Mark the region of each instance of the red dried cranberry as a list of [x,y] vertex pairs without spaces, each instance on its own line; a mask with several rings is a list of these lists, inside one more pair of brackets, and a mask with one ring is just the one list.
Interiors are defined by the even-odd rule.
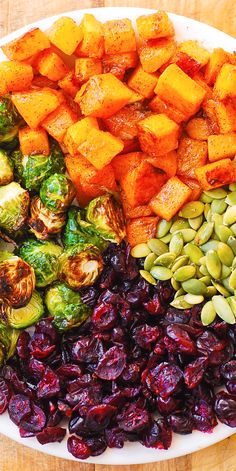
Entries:
[[88,429],[92,431],[99,432],[104,429],[109,425],[111,419],[114,415],[116,411],[116,407],[106,404],[100,404],[94,406],[89,409],[87,414],[85,418],[85,425]]
[[12,388],[14,392],[24,394],[30,397],[32,396],[32,392],[28,387],[26,383],[20,378],[14,368],[13,368],[9,365],[5,365],[2,370],[2,375],[7,381],[9,383]]
[[175,324],[171,324],[167,326],[166,331],[167,334],[169,338],[175,342],[178,348],[178,351],[185,353],[192,354],[195,352],[195,345],[193,341],[191,339],[189,335],[184,329],[179,326]]
[[182,372],[178,366],[176,365],[164,362],[148,371],[146,379],[146,383],[150,390],[156,395],[160,395],[164,398],[166,398],[175,392],[179,385],[182,379]]
[[29,348],[30,336],[28,332],[26,331],[22,331],[18,338],[16,349],[17,353],[19,357],[20,358],[24,360],[28,359],[29,355]]
[[231,394],[236,396],[236,381],[229,381],[225,383],[227,391]]
[[82,302],[92,308],[95,306],[97,299],[98,295],[98,291],[93,287],[86,287],[88,288],[84,288],[80,291],[81,297]]
[[126,363],[126,355],[123,349],[117,346],[114,346],[104,353],[104,354],[99,361],[98,365],[96,369],[96,375],[100,378],[104,380],[114,380],[118,378],[121,374],[125,367]]
[[2,378],[0,376],[0,414],[2,414],[7,409],[11,396],[11,389],[7,382]]
[[49,356],[55,350],[56,346],[52,345],[50,337],[45,334],[41,333],[35,333],[31,339],[29,343],[29,345],[30,351],[32,356],[38,359],[43,359]]
[[139,380],[141,372],[141,363],[137,361],[132,363],[127,364],[122,373],[120,377],[121,380],[125,382],[133,383]]
[[58,409],[65,417],[70,418],[72,414],[72,410],[70,406],[63,401],[62,400],[58,400],[57,406],[58,404]]
[[100,385],[93,385],[90,387],[82,387],[77,389],[76,391],[66,394],[65,398],[68,403],[72,407],[91,406],[90,407],[97,404],[101,402],[102,398],[102,389]]
[[180,400],[171,396],[164,398],[160,396],[158,396],[156,401],[157,409],[161,415],[168,415],[176,411],[180,410],[180,406],[181,404]]
[[163,356],[166,352],[166,345],[164,341],[164,339],[160,339],[156,344],[153,350],[154,353],[159,357]]
[[202,399],[198,399],[195,404],[193,414],[194,428],[195,428],[200,431],[205,432],[211,433],[213,429],[217,424],[217,421],[212,407],[209,403]]
[[35,329],[35,334],[45,334],[51,339],[52,343],[56,344],[58,340],[58,333],[51,321],[52,321],[52,318],[43,318],[36,324]]
[[19,431],[21,439],[22,438],[27,438],[34,437],[35,435],[35,433],[29,431],[24,429],[23,427],[19,426]]
[[85,337],[81,338],[76,342],[73,344],[72,349],[72,355],[73,359],[79,362],[91,363],[95,362],[99,361],[98,360],[102,355],[104,351],[102,343],[100,340],[90,336],[89,337]]
[[234,345],[232,341],[228,341],[225,346],[225,348],[220,351],[215,351],[210,354],[208,360],[209,358],[209,363],[212,365],[222,365],[222,364],[231,360],[234,354]]
[[85,442],[89,447],[91,451],[91,456],[98,456],[100,455],[106,450],[107,446],[106,440],[101,436],[96,436],[94,437],[90,437],[85,439]]
[[118,391],[110,395],[103,397],[103,402],[106,404],[116,407],[122,407],[122,406],[126,401],[122,391],[118,390]]
[[89,434],[89,430],[88,429],[85,425],[85,418],[80,415],[76,414],[75,416],[74,413],[69,422],[68,428],[70,433],[76,433],[79,435],[86,436]]
[[143,303],[143,307],[147,310],[150,315],[163,315],[165,314],[165,310],[164,306],[162,306],[160,298],[158,294],[155,294],[152,298]]
[[142,387],[140,384],[139,386],[133,387],[122,387],[123,396],[126,398],[130,399],[139,396],[140,393],[142,389]]
[[230,361],[221,366],[221,373],[224,379],[226,379],[232,381],[236,381],[236,359],[234,359]]
[[62,418],[62,414],[58,407],[57,408],[57,404],[55,404],[51,401],[49,401],[48,406],[49,410],[47,414],[48,419],[47,420],[47,427],[52,427],[56,426],[60,423]]
[[28,364],[28,369],[29,371],[32,376],[33,377],[37,379],[41,379],[44,374],[45,370],[45,365],[40,361],[35,358],[31,358]]
[[103,331],[109,330],[114,327],[118,320],[118,316],[116,308],[110,304],[106,303],[101,303],[95,307],[93,311],[92,318],[91,318],[94,326],[96,330]]
[[12,396],[9,402],[8,409],[9,415],[11,420],[17,425],[19,425],[22,419],[27,415],[31,413],[31,406],[30,399],[26,396],[22,394],[17,394]]
[[89,446],[86,443],[86,442],[79,438],[73,435],[68,438],[67,443],[67,448],[69,452],[70,453],[76,458],[81,459],[83,460],[88,458],[91,454],[91,450]]
[[24,417],[20,422],[20,426],[24,429],[30,432],[36,433],[39,432],[45,427],[46,423],[46,416],[43,410],[35,404],[33,402],[32,406],[32,410],[30,414],[26,415],[24,415]]
[[128,333],[125,329],[120,326],[116,326],[112,331],[111,339],[114,344],[123,345],[127,344],[127,341]]
[[197,338],[196,344],[197,348],[201,354],[205,355],[209,355],[213,352],[220,351],[224,349],[226,344],[226,340],[218,339],[214,333],[208,330],[209,331],[205,331],[202,335]]
[[118,424],[120,428],[126,432],[139,432],[148,427],[151,417],[147,410],[143,408],[138,407],[137,403],[132,403],[134,404],[130,404],[125,408],[122,411],[117,417]]
[[153,326],[153,327],[147,324],[146,324],[138,326],[134,329],[132,335],[135,342],[136,343],[142,348],[146,350],[151,350],[153,343],[155,343],[159,337],[161,332],[159,327],[157,326]]
[[61,427],[48,427],[48,426],[41,431],[42,432],[37,433],[36,437],[40,444],[44,445],[45,444],[55,442],[61,442],[64,438],[66,434],[66,429]]
[[81,368],[77,365],[68,363],[70,364],[61,365],[56,371],[57,375],[61,378],[60,379],[75,378],[81,376],[82,372]]
[[221,422],[231,427],[236,427],[236,396],[231,395],[223,391],[220,391],[220,392],[216,394],[215,404],[214,405],[215,411],[217,416],[220,421]]
[[201,358],[201,356],[194,361],[193,362],[188,364],[184,371],[184,379],[185,383],[189,389],[195,388],[201,381],[202,379],[207,366],[208,361],[206,357]]
[[183,434],[183,435],[192,433],[193,429],[194,426],[193,421],[189,413],[183,412],[182,413],[172,414],[168,417],[168,423],[170,424],[172,431],[179,434]]
[[60,392],[60,382],[58,377],[51,368],[47,367],[45,370],[43,378],[40,381],[37,386],[37,395],[39,399],[44,399],[52,397],[56,395]]
[[123,448],[125,439],[124,431],[123,431],[117,426],[114,427],[105,429],[105,433],[106,441],[109,448]]
[[132,289],[127,292],[126,297],[126,301],[132,305],[136,305],[134,306],[141,305],[150,298],[149,293],[150,289],[150,285],[143,279],[139,279],[138,281],[133,284]]
[[167,312],[165,315],[165,317],[164,322],[168,324],[177,324],[175,323],[182,324],[187,324],[189,321],[191,315],[191,311],[189,310],[181,310],[173,308],[168,308]]
[[148,448],[168,449],[170,447],[172,439],[172,435],[170,427],[164,419],[159,419],[155,421],[152,421],[150,426],[143,434],[141,440],[140,440],[142,444]]

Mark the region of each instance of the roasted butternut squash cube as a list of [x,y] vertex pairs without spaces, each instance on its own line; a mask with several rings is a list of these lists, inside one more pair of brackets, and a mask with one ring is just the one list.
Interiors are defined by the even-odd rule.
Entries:
[[219,187],[233,183],[236,179],[236,174],[234,166],[230,159],[222,159],[222,160],[208,164],[202,167],[200,167],[195,170],[195,174],[201,186],[205,190],[207,190]]
[[145,243],[151,238],[155,237],[156,233],[157,225],[159,218],[157,217],[150,216],[148,217],[140,217],[136,219],[133,219],[128,222],[126,227],[127,233],[127,241],[130,245],[132,247],[140,243]]
[[132,23],[129,19],[125,18],[124,19],[110,20],[104,23],[103,27],[104,29],[104,43],[105,53],[111,55],[116,54],[120,54],[136,50],[136,40],[135,33],[133,28]]
[[210,85],[213,85],[220,70],[224,63],[228,62],[229,60],[229,54],[221,48],[215,48],[211,54],[210,53],[210,58],[205,70],[205,78],[206,82]]
[[75,76],[78,82],[83,83],[87,81],[88,79],[94,75],[97,75],[102,73],[102,63],[100,59],[92,58],[77,58],[75,62]]
[[50,151],[48,136],[45,130],[40,128],[38,129],[32,129],[27,126],[20,129],[19,132],[19,138],[20,148],[23,155],[42,154],[49,155]]
[[53,81],[57,81],[63,79],[68,72],[68,68],[59,55],[54,52],[52,48],[50,48],[43,51],[39,54],[34,62],[34,66],[37,71],[42,75],[48,78]]
[[79,153],[78,148],[79,145],[86,140],[88,134],[92,128],[100,129],[99,128],[98,123],[96,119],[97,118],[87,117],[71,125],[67,130],[64,139],[64,143],[67,148],[69,153],[72,155],[78,154]]
[[46,32],[50,42],[63,52],[68,55],[72,55],[81,41],[82,41],[83,35],[82,27],[75,22],[72,18],[63,16],[54,22],[50,28]]
[[196,118],[192,118],[187,124],[185,128],[186,131],[189,137],[193,139],[200,140],[207,140],[208,138],[212,133],[212,128],[209,120],[205,118],[198,117]]
[[138,32],[141,39],[144,40],[154,39],[172,36],[174,35],[174,29],[173,25],[166,12],[159,10],[157,12],[152,14],[138,17],[136,21],[137,25]]
[[166,219],[168,222],[174,216],[175,216],[180,209],[188,200],[191,196],[192,190],[186,185],[178,178],[175,176],[168,180],[157,195],[150,201],[149,205],[153,212],[162,218]]
[[2,49],[7,58],[13,60],[23,61],[27,59],[45,49],[50,47],[50,42],[46,35],[38,28],[34,28],[29,31],[18,38],[2,46]]
[[195,60],[202,67],[204,67],[208,62],[210,58],[210,54],[208,50],[202,47],[198,41],[192,40],[188,40],[183,42],[178,46],[178,50],[186,54]]
[[148,205],[141,205],[134,207],[130,206],[127,201],[125,193],[121,190],[120,189],[121,204],[122,202],[123,211],[126,219],[132,219],[139,218],[147,216],[151,216],[153,213],[151,209]]
[[138,123],[138,136],[140,144],[141,149],[145,152],[150,155],[157,156],[165,154],[177,148],[178,147],[179,127],[175,122],[170,119],[164,114],[153,114]]
[[164,39],[152,40],[148,41],[147,43],[140,47],[139,52],[140,61],[143,68],[145,72],[151,73],[155,72],[173,56],[175,52],[176,48],[176,44],[174,40],[170,38],[162,38]]
[[59,142],[63,142],[64,137],[67,130],[72,125],[77,122],[78,118],[77,114],[66,104],[63,104],[54,111],[49,115],[47,117],[42,123],[42,127],[55,139]]
[[136,67],[138,62],[138,55],[136,51],[132,51],[121,54],[105,55],[104,55],[102,59],[103,69],[103,73],[111,73],[117,77],[118,79],[123,80],[126,70]]
[[147,154],[140,152],[130,152],[130,153],[118,155],[114,157],[111,163],[112,166],[114,171],[116,181],[120,182],[126,174],[133,170],[135,168],[143,161],[148,157]]
[[137,125],[139,121],[143,119],[151,113],[147,111],[141,106],[137,105],[133,105],[125,106],[116,113],[110,117],[105,119],[104,120],[105,125],[108,130],[114,135],[122,140],[126,140],[130,139],[137,138],[138,134],[138,130]]
[[84,84],[76,95],[75,100],[80,106],[82,113],[86,116],[90,115],[90,116],[102,118],[107,118],[111,116],[127,104],[131,96],[131,93],[127,86],[125,85],[118,79],[110,73],[106,74],[96,75],[92,77]]
[[147,161],[151,163],[153,166],[162,170],[167,174],[168,178],[170,178],[176,175],[177,171],[177,155],[176,151],[173,150],[166,154],[161,156],[156,157],[152,157],[148,156]]
[[200,197],[202,192],[202,188],[197,179],[192,179],[188,177],[182,175],[179,177],[183,183],[189,187],[192,191],[192,192],[189,198],[188,197],[188,201],[194,201],[199,200]]
[[53,111],[61,104],[60,97],[56,91],[45,88],[35,90],[31,90],[23,92],[13,93],[12,96],[12,100],[18,111],[26,122],[31,128],[38,128],[39,124]]
[[149,103],[149,108],[153,111],[158,114],[162,113],[166,114],[169,118],[179,124],[184,121],[186,120],[185,115],[174,106],[170,104],[165,102],[158,97],[160,96],[155,95],[151,101]]
[[91,14],[85,14],[83,18],[81,23],[82,31],[82,35],[83,39],[82,40],[76,49],[75,54],[80,57],[90,57],[101,58],[104,53],[104,44],[103,25]]
[[229,133],[236,131],[236,107],[235,107],[233,102],[229,99],[228,99],[223,102],[217,101],[214,102],[214,111],[216,118],[220,133],[224,134]]
[[79,87],[76,81],[74,73],[71,70],[64,78],[58,81],[58,84],[61,89],[67,94],[73,98],[74,98],[79,90]]
[[150,98],[153,96],[155,87],[156,87],[158,79],[157,76],[148,73],[144,71],[141,65],[139,65],[133,72],[128,81],[128,86],[136,92],[140,94],[145,98]]
[[182,175],[187,176],[190,178],[195,178],[195,169],[202,166],[206,164],[207,158],[207,143],[203,141],[190,139],[191,138],[182,138],[179,143],[179,146],[177,150],[177,176]]
[[210,162],[212,162],[227,158],[233,158],[236,154],[236,133],[231,133],[227,134],[211,135],[208,138],[208,157]]
[[220,71],[217,77],[214,88],[214,91],[217,97],[221,100],[223,100],[230,97],[232,98],[236,97],[236,65],[225,63],[220,70]]
[[0,81],[4,86],[3,91],[8,92],[15,92],[19,91],[24,90],[30,87],[33,77],[33,70],[31,66],[17,61],[4,61],[0,63]]
[[108,132],[102,131],[94,127],[88,133],[85,140],[78,145],[78,150],[83,156],[87,158],[92,165],[99,170],[103,168],[111,162],[114,156],[120,153],[123,149],[124,145],[122,141],[114,136]]
[[158,80],[155,92],[160,98],[176,107],[178,109],[183,113],[184,113],[186,117],[190,117],[198,111],[204,98],[207,92],[186,74],[175,64],[170,64],[161,75]]

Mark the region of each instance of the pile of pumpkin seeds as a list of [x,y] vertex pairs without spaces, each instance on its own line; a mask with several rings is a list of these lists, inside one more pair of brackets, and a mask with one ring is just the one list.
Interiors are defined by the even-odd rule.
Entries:
[[188,309],[197,304],[204,303],[201,314],[202,324],[207,325],[213,322],[217,315],[229,324],[234,324],[236,320],[236,182],[227,187],[215,189],[203,192],[199,201],[193,201],[184,205],[175,218],[170,221],[160,220],[158,224],[156,236],[147,242],[136,245],[131,252],[132,256],[136,258],[144,258],[144,269],[139,272],[145,280],[154,285],[159,280],[164,281],[169,279],[176,293],[174,299],[170,304],[174,307],[180,309]]

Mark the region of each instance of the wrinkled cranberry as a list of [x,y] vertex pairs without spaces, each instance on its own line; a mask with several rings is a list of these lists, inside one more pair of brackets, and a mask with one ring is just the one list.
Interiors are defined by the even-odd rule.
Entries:
[[0,376],[0,414],[2,414],[7,409],[11,396],[11,389],[7,382],[2,378]]
[[216,397],[214,406],[216,414],[219,420],[223,423],[231,427],[236,427],[236,396],[231,395],[223,391],[220,391],[220,392],[216,394]]
[[112,328],[112,332],[111,339],[114,344],[122,345],[126,345],[127,343],[128,332],[123,328],[120,326],[118,326],[113,329]]
[[76,413],[74,413],[69,422],[68,428],[70,433],[77,433],[78,435],[85,436],[89,435],[90,431],[89,430],[85,425],[85,418],[80,415]]
[[62,418],[62,414],[60,410],[59,409],[57,404],[51,401],[49,401],[47,405],[48,405],[47,418],[47,427],[52,427],[56,426],[60,423]]
[[35,435],[35,433],[24,429],[23,427],[19,426],[19,431],[21,439],[22,438],[27,438],[34,437]]
[[175,293],[173,288],[170,282],[168,281],[164,281],[166,282],[157,283],[156,287],[153,288],[157,290],[158,290],[159,294],[161,298],[161,301],[166,303],[172,301]]
[[98,360],[102,355],[104,351],[102,343],[99,339],[92,337],[83,337],[73,344],[72,349],[72,355],[73,359],[79,362],[91,363],[95,362],[99,361]]
[[149,388],[154,394],[159,395],[159,394],[164,398],[166,398],[175,392],[179,385],[182,379],[182,372],[178,366],[176,365],[164,362],[149,370],[146,377],[146,383]]
[[106,450],[107,446],[106,440],[101,436],[97,436],[95,437],[90,437],[85,439],[85,442],[89,447],[91,451],[91,456],[98,456],[100,455]]
[[133,285],[131,290],[126,294],[126,301],[128,302],[132,305],[140,305],[142,304],[149,299],[149,295],[150,285],[144,279],[140,279]]
[[61,365],[56,371],[57,375],[61,378],[60,379],[75,378],[81,376],[82,372],[82,371],[79,365],[73,364],[67,363],[69,364],[63,365]]
[[142,348],[146,350],[151,350],[153,343],[155,343],[160,335],[160,328],[157,326],[153,326],[153,327],[147,324],[146,324],[138,326],[134,329],[132,335],[135,342],[136,343]]
[[55,442],[61,442],[64,438],[66,434],[66,429],[61,427],[45,427],[41,432],[37,433],[36,437],[40,444],[44,445],[45,444]]
[[118,424],[121,429],[127,432],[139,432],[141,431],[149,425],[150,419],[151,418],[149,413],[143,408],[138,407],[136,403],[128,405],[126,408],[125,407],[122,411],[117,417]]
[[172,435],[170,427],[164,419],[158,419],[156,420],[151,422],[150,427],[144,432],[140,441],[145,447],[150,448],[167,449],[170,447],[172,439]]
[[8,409],[9,415],[11,420],[17,425],[19,425],[22,419],[31,412],[31,406],[30,399],[26,396],[22,394],[17,394],[12,396],[9,402]]
[[51,321],[52,321],[52,318],[43,318],[36,324],[35,329],[35,334],[44,334],[48,336],[51,339],[52,343],[57,343],[58,339],[58,333],[56,329],[53,325]]
[[236,381],[236,359],[234,359],[222,365],[221,369],[221,373],[224,379],[232,381]]
[[28,332],[27,331],[23,331],[19,336],[17,342],[16,350],[19,357],[20,358],[24,360],[28,359],[29,355],[29,348],[30,336]]
[[118,315],[117,310],[115,307],[110,304],[103,302],[105,303],[101,303],[94,308],[92,316],[92,321],[96,330],[103,331],[109,330],[114,327],[118,320]]
[[105,429],[105,433],[106,441],[109,448],[123,448],[125,439],[125,435],[123,430],[122,430],[117,426],[114,427]]
[[189,310],[181,310],[173,308],[168,308],[167,312],[165,315],[165,317],[164,322],[168,324],[177,324],[175,323],[182,324],[187,324],[189,321],[191,315],[191,311]]
[[162,315],[165,313],[165,309],[163,305],[161,303],[160,297],[157,292],[152,298],[148,300],[143,303],[143,306],[150,315]]
[[139,380],[141,372],[141,362],[136,361],[136,362],[131,363],[127,364],[122,373],[120,377],[124,382],[133,383]]
[[44,374],[45,370],[45,365],[40,361],[35,358],[31,358],[29,361],[28,365],[28,369],[31,376],[36,378],[37,379],[41,379]]
[[165,398],[158,396],[156,402],[157,409],[161,415],[168,415],[175,411],[176,411],[180,410],[181,402],[179,399],[175,398],[172,396]]
[[2,370],[2,375],[7,382],[9,383],[12,388],[14,392],[24,394],[28,396],[32,396],[32,393],[25,382],[20,378],[15,370],[15,369],[8,365],[5,365]]
[[46,423],[46,416],[44,412],[40,407],[33,403],[31,407],[32,411],[28,414],[26,416],[25,414],[23,419],[21,419],[20,424],[25,430],[35,433],[39,432],[45,427]]
[[51,343],[51,338],[47,335],[43,333],[35,333],[31,339],[29,343],[29,347],[31,355],[36,358],[39,359],[43,359],[49,356],[56,349],[55,345]]
[[89,430],[99,432],[104,429],[109,425],[111,418],[112,418],[116,411],[116,407],[106,404],[99,404],[101,405],[96,405],[92,407],[89,409],[85,419],[85,425]]
[[184,379],[185,383],[189,389],[195,388],[201,381],[203,377],[208,362],[207,358],[203,357],[203,358],[199,357],[194,361],[193,362],[188,364],[184,371]]
[[193,354],[195,351],[195,345],[193,341],[191,339],[188,333],[181,327],[175,324],[171,324],[167,326],[166,331],[167,334],[169,338],[175,342],[178,348],[178,351],[190,354]]
[[122,406],[126,401],[122,391],[118,390],[118,391],[110,395],[103,397],[103,402],[106,404],[108,404],[115,407],[122,407]]
[[217,425],[217,421],[214,412],[213,407],[207,402],[203,399],[198,399],[195,404],[193,414],[194,429],[195,428],[200,431],[205,432],[211,433],[214,427]]
[[226,387],[227,391],[231,394],[236,395],[236,381],[229,381],[227,382],[226,382],[225,386],[226,384]]
[[106,352],[104,354],[99,361],[96,370],[96,375],[100,378],[106,380],[114,380],[118,378],[121,374],[125,367],[126,363],[126,355],[123,349],[117,346],[112,347]]
[[72,414],[72,410],[70,406],[65,402],[61,400],[58,400],[58,404],[57,402],[58,409],[65,417],[70,418]]
[[70,454],[71,453],[75,458],[82,459],[86,459],[91,455],[91,451],[90,447],[86,443],[86,442],[79,438],[73,435],[68,438],[67,443],[67,448]]
[[60,392],[60,382],[58,377],[51,368],[47,367],[45,370],[43,377],[40,381],[37,386],[37,395],[39,399],[44,399],[49,398],[56,395]]
[[228,341],[225,346],[221,351],[215,351],[210,354],[208,360],[209,358],[209,363],[212,365],[222,365],[222,364],[231,360],[234,354],[234,345],[232,341]]
[[212,387],[221,385],[223,381],[222,380],[222,376],[220,371],[220,367],[219,365],[215,366],[210,365],[206,370],[204,374],[204,380]]
[[172,414],[168,417],[168,423],[170,424],[172,431],[179,434],[183,434],[183,435],[192,433],[194,427],[193,420],[189,413],[183,412],[182,413]]
[[80,292],[82,302],[92,308],[94,307],[97,301],[98,295],[98,291],[93,287],[85,287],[87,288],[83,288]]
[[218,339],[214,333],[208,330],[209,331],[205,331],[202,335],[197,338],[196,344],[197,348],[201,354],[205,355],[209,355],[213,352],[215,352],[220,351],[224,349],[226,344],[225,340],[219,339]]
[[98,281],[98,283],[100,290],[104,289],[108,289],[110,287],[114,286],[114,283],[115,285],[117,275],[114,269],[110,268],[105,268],[102,273]]

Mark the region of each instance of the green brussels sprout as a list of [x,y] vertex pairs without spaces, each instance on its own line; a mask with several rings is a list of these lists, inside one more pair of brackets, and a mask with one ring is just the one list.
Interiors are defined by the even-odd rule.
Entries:
[[124,217],[122,207],[119,201],[111,194],[108,193],[104,195],[94,199],[90,202],[87,208],[86,215],[86,220],[94,225],[99,232],[102,237],[107,240],[119,244],[123,240],[126,234]]
[[57,172],[62,173],[65,171],[64,156],[57,142],[53,140],[50,140],[50,153],[48,157],[42,154],[38,154],[27,156],[23,155],[20,150],[16,150],[11,153],[11,157],[14,167],[14,172],[17,179],[25,188],[29,190],[39,192],[42,182],[50,176]]
[[28,222],[32,232],[33,232],[37,239],[43,240],[47,239],[52,235],[60,233],[62,228],[66,222],[66,215],[64,212],[55,214],[47,208],[44,205],[39,197],[36,196],[31,199],[30,211],[31,217]]
[[19,114],[12,101],[10,95],[7,95],[0,97],[0,146],[8,150],[14,149],[18,143],[18,138],[17,138],[19,127],[23,122],[22,118]]
[[28,211],[30,200],[29,193],[16,182],[12,182],[7,185],[0,187],[0,227],[10,233],[14,232],[22,228],[25,224],[28,215]]
[[4,150],[0,149],[0,185],[5,185],[11,183],[13,180],[14,179],[12,166],[9,159],[7,154]]
[[32,295],[33,291],[35,287],[35,276],[33,268],[26,262],[19,257],[11,253],[7,252],[0,252],[0,298],[4,298],[10,305],[12,307],[16,308],[24,306],[28,303]]
[[64,282],[73,289],[78,289],[84,286],[89,286],[93,284],[96,280],[100,274],[103,268],[103,260],[100,252],[98,248],[91,244],[78,244],[68,248],[59,258],[59,279]]
[[59,257],[62,252],[62,248],[57,244],[51,241],[44,241],[29,239],[21,244],[17,252],[22,258],[26,262],[33,267],[35,273],[36,279],[36,287],[44,287],[56,280],[58,276]]
[[75,190],[73,185],[71,181],[63,174],[56,173],[52,175],[46,180],[43,183],[40,190],[40,197],[44,205],[51,211],[55,213],[59,213],[66,210],[71,204],[75,196]]
[[4,362],[14,354],[18,338],[20,332],[9,326],[8,320],[8,316],[11,311],[10,307],[6,301],[0,298],[0,368]]
[[103,239],[100,235],[96,228],[91,224],[81,218],[82,212],[76,207],[71,207],[68,213],[68,217],[67,222],[63,236],[63,243],[66,248],[75,245],[79,243],[91,243],[103,251],[108,247],[108,242]]
[[20,329],[28,327],[34,324],[43,316],[44,310],[43,300],[39,292],[38,293],[35,289],[30,300],[26,306],[16,309],[11,309],[7,315],[9,325],[16,329]]
[[81,297],[79,293],[74,291],[68,287],[63,283],[58,283],[48,289],[45,298],[45,303],[49,313],[53,318],[52,324],[60,331],[65,331],[78,326],[86,320],[91,313],[91,309],[87,305],[82,302]]

